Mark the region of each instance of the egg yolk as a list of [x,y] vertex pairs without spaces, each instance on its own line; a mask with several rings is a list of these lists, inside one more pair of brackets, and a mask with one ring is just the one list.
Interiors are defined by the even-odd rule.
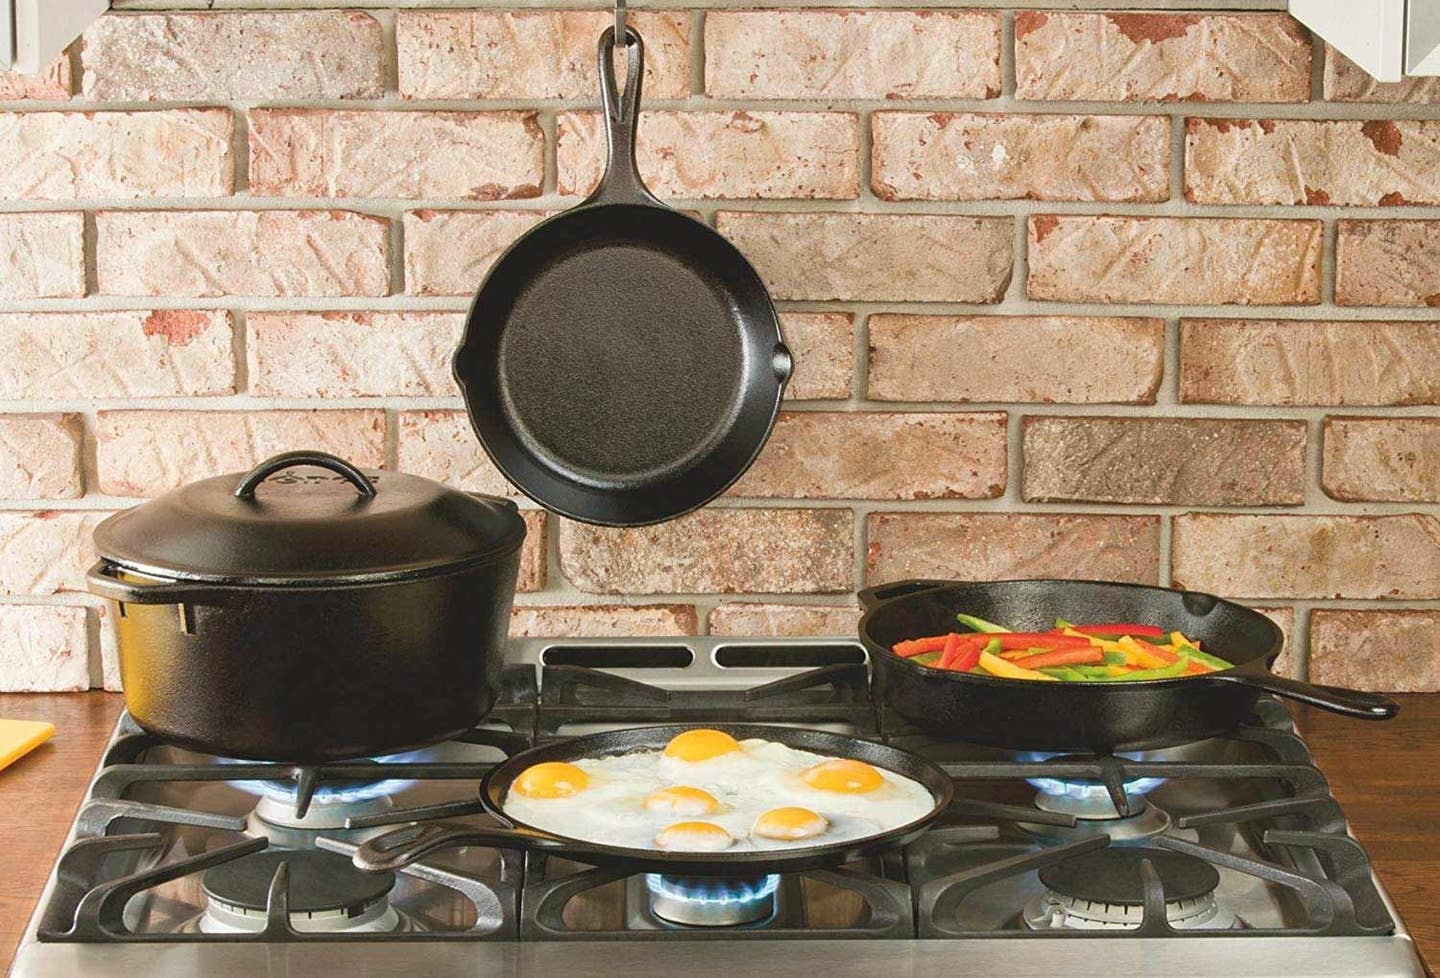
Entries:
[[884,779],[877,769],[865,762],[849,759],[832,759],[813,766],[802,772],[801,777],[806,784],[819,790],[851,794],[869,793],[884,784]]
[[718,851],[728,848],[734,841],[731,835],[721,826],[706,822],[696,821],[687,821],[672,824],[661,831],[656,837],[655,842],[659,848],[690,851]]
[[529,767],[518,776],[510,788],[518,794],[532,798],[548,799],[571,797],[589,786],[589,777],[583,770],[572,764],[561,762],[546,762]]
[[664,751],[664,756],[688,762],[698,762],[741,750],[740,745],[733,737],[721,731],[710,729],[693,729],[677,735],[667,745]]
[[802,807],[782,807],[767,811],[758,816],[752,829],[753,834],[776,840],[796,840],[814,837],[824,832],[828,828],[829,822],[818,813]]
[[720,806],[716,798],[704,790],[689,786],[673,786],[653,792],[644,798],[643,805],[649,811],[659,813],[670,813],[687,816],[707,815],[715,812]]

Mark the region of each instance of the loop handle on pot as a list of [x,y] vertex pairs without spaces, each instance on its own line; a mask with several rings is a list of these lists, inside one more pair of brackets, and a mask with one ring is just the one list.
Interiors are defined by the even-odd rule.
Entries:
[[638,32],[632,27],[625,27],[623,37],[627,60],[624,93],[618,91],[614,67],[614,53],[619,35],[614,27],[607,26],[599,38],[597,56],[607,144],[606,169],[595,191],[586,203],[613,202],[658,203],[640,177],[635,154],[636,133],[644,66],[644,45]]
[[375,485],[362,471],[347,461],[329,453],[316,450],[302,450],[278,454],[262,462],[246,474],[233,494],[240,499],[254,498],[256,488],[268,477],[287,468],[303,465],[325,468],[342,476],[353,485],[362,497],[372,497],[376,495]]
[[200,583],[147,583],[123,580],[116,573],[117,567],[102,557],[87,572],[87,584],[91,593],[122,603],[155,605],[160,604],[179,604],[201,600],[213,592],[213,586]]

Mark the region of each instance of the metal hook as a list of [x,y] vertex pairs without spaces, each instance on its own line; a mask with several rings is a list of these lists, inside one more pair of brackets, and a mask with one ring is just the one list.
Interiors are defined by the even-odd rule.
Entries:
[[620,45],[629,45],[629,40],[626,25],[626,0],[615,0],[614,17],[614,35]]

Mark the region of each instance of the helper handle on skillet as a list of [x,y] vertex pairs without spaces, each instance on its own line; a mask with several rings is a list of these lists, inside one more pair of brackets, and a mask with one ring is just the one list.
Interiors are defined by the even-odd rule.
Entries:
[[430,823],[407,825],[367,840],[355,852],[352,858],[354,865],[366,871],[395,871],[410,865],[430,853],[444,848],[475,845],[539,850],[559,855],[595,856],[605,854],[605,846],[593,848],[573,844],[538,831],[516,828],[458,826]]
[[1235,669],[1209,674],[1205,678],[1213,682],[1229,682],[1258,689],[1337,713],[1361,719],[1384,720],[1394,717],[1399,711],[1399,704],[1387,695],[1327,685],[1313,684],[1276,675],[1267,671],[1252,671],[1241,666]]
[[645,185],[638,171],[635,149],[644,58],[643,42],[635,28],[626,27],[624,35],[627,58],[625,86],[622,95],[617,88],[614,66],[616,35],[614,27],[607,26],[599,39],[597,58],[601,84],[601,96],[606,129],[607,155],[606,169],[596,189],[584,203],[634,203],[654,205],[660,203]]
[[862,608],[868,610],[892,599],[932,590],[955,586],[956,582],[944,580],[911,579],[879,585],[858,591],[857,598]]

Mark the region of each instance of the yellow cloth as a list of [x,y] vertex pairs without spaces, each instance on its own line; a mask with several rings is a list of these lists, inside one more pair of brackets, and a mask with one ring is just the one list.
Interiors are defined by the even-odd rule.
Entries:
[[0,769],[3,769],[49,739],[55,733],[55,727],[49,723],[36,721],[0,719]]

